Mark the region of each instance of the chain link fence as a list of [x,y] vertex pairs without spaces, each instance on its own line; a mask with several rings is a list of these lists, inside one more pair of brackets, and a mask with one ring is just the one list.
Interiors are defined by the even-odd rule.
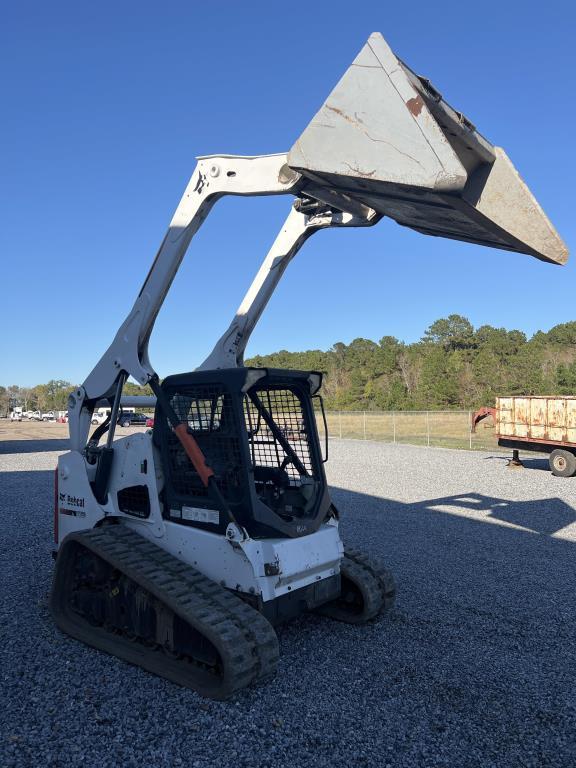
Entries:
[[[474,450],[492,450],[497,448],[497,441],[494,435],[494,426],[490,418],[478,424],[476,434],[471,431],[471,411],[406,411],[386,412],[364,411],[326,411],[326,417],[329,437],[368,440]],[[318,413],[317,418],[320,435],[324,437],[324,426],[322,416]]]

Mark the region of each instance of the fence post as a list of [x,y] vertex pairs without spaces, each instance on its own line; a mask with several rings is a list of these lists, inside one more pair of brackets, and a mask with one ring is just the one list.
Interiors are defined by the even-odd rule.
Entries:
[[364,410],[363,415],[363,429],[364,439],[366,439],[366,413]]
[[392,412],[393,430],[393,443],[396,443],[396,416],[394,411]]
[[430,447],[430,428],[429,413],[427,410],[426,415],[427,436],[427,446]]
[[342,439],[342,415],[341,411],[338,412],[339,428],[339,438]]
[[468,413],[468,417],[469,437],[469,449],[472,450],[472,432],[471,411],[469,411]]

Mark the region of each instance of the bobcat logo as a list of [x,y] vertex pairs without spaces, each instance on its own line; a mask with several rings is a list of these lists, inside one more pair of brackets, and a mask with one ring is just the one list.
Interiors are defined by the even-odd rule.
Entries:
[[[77,517],[86,517],[86,513],[83,509],[85,505],[85,499],[81,497],[70,496],[64,492],[59,492],[59,514]],[[60,506],[65,503],[67,507]],[[73,509],[69,507],[76,507]]]
[[59,492],[59,502],[64,503],[79,508],[85,508],[85,498],[81,497],[72,496],[63,492]]

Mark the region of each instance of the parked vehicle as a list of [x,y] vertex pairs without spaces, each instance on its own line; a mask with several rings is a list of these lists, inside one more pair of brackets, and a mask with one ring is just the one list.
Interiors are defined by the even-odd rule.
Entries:
[[42,420],[42,416],[41,412],[37,410],[38,411],[34,411],[28,412],[28,419],[31,420],[41,421]]
[[475,412],[472,417],[472,432],[478,422],[489,416],[493,417],[498,445],[513,449],[512,465],[521,466],[518,454],[519,450],[548,453],[550,469],[555,476],[570,477],[576,475],[576,396],[515,396],[513,397],[496,397],[496,407],[484,407]]
[[[111,412],[111,408],[107,407],[101,407],[94,411],[92,416],[91,423],[93,425],[99,425],[103,423],[108,417]],[[135,409],[130,407],[124,407],[122,411],[121,415],[124,416],[135,413]]]
[[123,427],[134,426],[134,425],[141,426],[147,426],[148,417],[144,414],[140,413],[133,413],[122,413],[118,420],[118,424]]
[[22,409],[20,407],[16,407],[10,414],[10,420],[15,421],[22,421],[23,413],[22,414]]
[[49,411],[41,414],[42,421],[55,421],[55,416],[54,411]]

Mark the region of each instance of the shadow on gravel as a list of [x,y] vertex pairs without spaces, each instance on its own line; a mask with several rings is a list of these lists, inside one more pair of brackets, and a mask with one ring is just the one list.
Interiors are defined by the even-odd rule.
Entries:
[[[414,503],[403,503],[358,493],[339,488],[332,488],[337,496],[345,499],[343,504],[339,499],[338,504],[345,508],[348,502],[354,509],[359,503],[368,505],[376,511],[380,507],[381,511],[388,513],[392,511],[404,516],[416,513],[432,513],[436,515],[446,515],[461,520],[463,525],[482,523],[482,519],[466,517],[464,512],[469,511],[484,513],[487,520],[501,521],[523,527],[537,533],[549,536],[576,522],[576,510],[560,498],[553,498],[525,501],[514,501],[472,493],[438,498]],[[521,535],[525,532],[515,531]]]
[[0,454],[28,453],[58,451],[65,451],[69,450],[69,442],[68,438],[48,438],[50,439],[31,440],[29,439],[0,441]]
[[527,528],[538,533],[550,535],[571,524],[576,521],[576,511],[562,499],[556,498],[550,498],[545,500],[523,501],[510,501],[499,498],[490,497],[475,493],[466,495],[448,497],[427,501],[421,506],[426,509],[442,506],[452,507],[486,513],[486,517],[494,520],[498,520]]

